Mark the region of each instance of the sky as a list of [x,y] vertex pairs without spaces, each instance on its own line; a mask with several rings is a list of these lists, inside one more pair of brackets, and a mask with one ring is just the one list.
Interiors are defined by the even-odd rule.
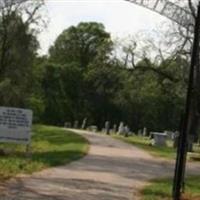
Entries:
[[163,17],[158,14],[144,8],[131,3],[124,0],[46,0],[46,5],[47,15],[49,20],[48,27],[39,35],[39,39],[41,48],[39,52],[41,54],[45,54],[48,52],[48,48],[52,45],[59,34],[65,29],[73,25],[77,25],[79,22],[83,22],[94,21],[103,23],[106,29],[106,31],[110,32],[113,38],[117,37],[121,38],[125,37],[129,35],[134,35],[139,32],[155,30],[156,29],[167,20]]

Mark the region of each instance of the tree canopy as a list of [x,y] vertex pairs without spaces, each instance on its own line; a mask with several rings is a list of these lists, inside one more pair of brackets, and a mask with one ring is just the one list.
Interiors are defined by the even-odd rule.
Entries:
[[[183,110],[187,79],[188,62],[180,55],[173,58],[169,57],[158,63],[153,63],[148,55],[134,63],[134,66],[126,66],[121,58],[113,57],[114,43],[109,34],[101,23],[93,22],[82,22],[76,26],[72,26],[65,30],[59,35],[54,44],[49,51],[49,57],[41,65],[43,69],[43,73],[40,78],[41,86],[41,93],[43,97],[44,105],[44,111],[41,119],[47,123],[62,124],[66,121],[74,122],[76,119],[80,122],[86,117],[89,124],[95,124],[101,129],[104,125],[105,121],[109,120],[113,124],[118,124],[122,121],[134,130],[137,130],[146,127],[152,130],[178,129],[180,116]],[[130,45],[122,50],[129,54],[129,58],[134,55],[136,44],[135,42],[135,47],[130,49]]]
[[105,31],[103,24],[94,22],[89,23],[83,22],[76,26],[72,26],[65,30],[59,35],[54,44],[49,51],[50,55],[50,59],[55,62],[62,64],[64,64],[72,62],[76,62],[79,66],[83,68],[87,67],[89,63],[93,62],[96,58],[104,53],[104,57],[108,52],[109,54],[112,47],[111,37],[109,33]]
[[147,53],[135,63],[135,53],[138,40],[131,43],[117,51],[125,57],[117,57],[114,55],[115,47],[115,41],[112,40],[110,33],[106,31],[103,24],[95,22],[81,22],[76,26],[72,26],[63,31],[57,38],[49,50],[49,55],[41,57],[37,55],[38,46],[37,37],[30,23],[22,18],[21,11],[13,10],[13,11],[0,16],[0,89],[1,105],[20,107],[25,107],[33,109],[35,122],[62,125],[67,121],[73,123],[78,120],[81,123],[86,117],[88,124],[96,124],[100,130],[104,125],[105,121],[110,121],[111,125],[118,124],[122,121],[135,131],[146,127],[150,130],[164,130],[166,129],[177,130],[179,126],[179,120],[183,110],[187,82],[188,66],[188,61],[181,55],[166,58],[159,62],[154,62]]
[[[20,10],[19,8],[23,3],[19,1],[18,3],[10,2],[10,4],[5,4],[5,7],[0,9],[0,95],[0,99],[1,105],[26,107],[25,106],[29,95],[29,91],[31,87],[32,72],[34,60],[37,53],[37,49],[39,45],[35,35],[33,34],[33,30],[34,29],[30,28],[32,22],[25,21],[21,15],[22,7]],[[37,12],[33,11],[35,13],[29,13],[31,20]]]

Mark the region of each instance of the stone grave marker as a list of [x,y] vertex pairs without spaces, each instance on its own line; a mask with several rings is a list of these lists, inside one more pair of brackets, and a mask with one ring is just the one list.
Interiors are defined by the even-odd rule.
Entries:
[[78,120],[74,121],[74,123],[73,128],[78,129],[79,123],[79,121]]
[[144,137],[147,136],[147,128],[145,126],[143,129],[143,135]]
[[87,118],[84,118],[81,126],[82,129],[86,129],[87,123]]
[[65,122],[64,125],[65,128],[71,128],[71,122]]
[[107,121],[105,123],[105,130],[107,135],[111,134],[110,133],[110,123],[111,122]]
[[152,145],[157,146],[166,146],[167,136],[167,134],[166,133],[158,132],[152,132],[150,133],[152,140]]
[[121,121],[118,129],[118,133],[119,135],[124,134],[124,123],[122,122]]
[[117,125],[115,123],[113,126],[112,132],[115,133],[117,132]]

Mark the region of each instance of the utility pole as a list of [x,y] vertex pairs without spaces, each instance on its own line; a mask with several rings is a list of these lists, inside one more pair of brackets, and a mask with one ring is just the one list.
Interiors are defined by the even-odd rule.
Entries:
[[199,88],[198,87],[199,83],[196,83],[200,80],[195,80],[199,75],[199,68],[199,58],[200,32],[200,0],[198,6],[197,10],[197,14],[195,18],[194,36],[193,45],[191,59],[190,71],[188,88],[186,102],[184,118],[180,132],[180,138],[177,153],[176,165],[174,178],[173,195],[173,200],[180,200],[181,196],[182,191],[183,193],[184,187],[184,182],[185,170],[187,154],[188,142],[188,137],[190,134],[194,134],[195,133],[191,133],[192,128],[195,124],[191,122],[193,122],[196,116],[197,117],[194,112],[195,110],[194,99],[195,99],[197,95],[196,93]]

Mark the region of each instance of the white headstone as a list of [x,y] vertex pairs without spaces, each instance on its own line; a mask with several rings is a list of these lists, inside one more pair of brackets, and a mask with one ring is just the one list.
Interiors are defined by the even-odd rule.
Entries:
[[123,134],[124,132],[124,123],[122,122],[121,121],[118,129],[118,134]]
[[143,129],[143,136],[147,136],[147,128],[145,126]]
[[166,146],[167,136],[167,134],[166,133],[156,132],[151,132],[151,136],[153,136],[153,139],[152,144],[156,146]]

